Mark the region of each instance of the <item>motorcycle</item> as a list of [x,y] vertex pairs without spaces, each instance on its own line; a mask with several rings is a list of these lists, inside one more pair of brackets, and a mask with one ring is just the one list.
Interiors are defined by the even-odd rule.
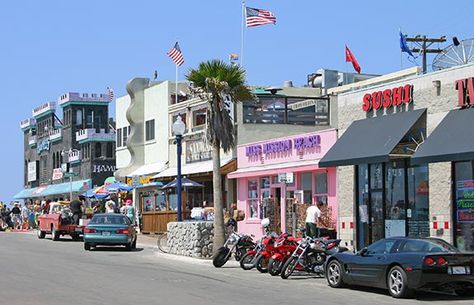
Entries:
[[297,248],[298,244],[301,240],[301,238],[297,238],[290,235],[288,235],[284,238],[279,240],[275,243],[275,250],[268,263],[268,271],[270,275],[275,276],[281,273],[283,266],[286,261],[292,254]]
[[304,271],[317,274],[319,276],[324,276],[324,264],[329,256],[338,252],[339,250],[340,239],[313,238],[309,237],[304,237],[299,243],[296,249],[283,265],[280,276],[284,279],[287,279],[295,270],[300,271]]
[[280,250],[285,251],[285,247],[289,244],[289,241],[294,238],[290,234],[286,233],[282,233],[278,238],[276,235],[271,238],[266,238],[263,242],[264,248],[258,255],[255,262],[256,269],[260,272],[263,273],[269,272],[270,264],[270,259]]
[[256,266],[257,260],[261,252],[265,250],[266,245],[272,240],[278,236],[274,232],[270,233],[268,228],[270,224],[269,218],[266,218],[261,221],[261,225],[265,231],[265,235],[257,242],[254,248],[248,250],[245,254],[240,261],[240,265],[242,269],[247,270],[251,270]]
[[213,265],[217,268],[222,267],[229,259],[233,252],[236,261],[240,261],[247,251],[247,250],[255,247],[255,243],[252,238],[252,236],[241,234],[239,235],[235,230],[236,221],[232,219],[227,223],[227,227],[231,227],[231,231],[223,247],[219,248],[213,258]]

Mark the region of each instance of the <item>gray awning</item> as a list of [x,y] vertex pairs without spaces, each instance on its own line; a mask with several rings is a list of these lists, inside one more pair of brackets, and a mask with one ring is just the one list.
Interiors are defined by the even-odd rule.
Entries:
[[389,155],[392,151],[424,113],[426,109],[415,110],[355,121],[349,127],[326,154],[319,162],[320,167],[329,167],[369,163],[388,162],[390,157]]
[[440,123],[432,132],[423,144],[418,149],[413,156],[411,160],[411,164],[417,164],[433,162],[474,160],[474,134],[472,124],[474,117],[474,107],[467,109],[459,109],[450,111]]

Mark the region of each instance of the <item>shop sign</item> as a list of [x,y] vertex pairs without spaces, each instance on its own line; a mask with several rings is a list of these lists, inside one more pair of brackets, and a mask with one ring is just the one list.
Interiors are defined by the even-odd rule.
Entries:
[[131,178],[127,178],[127,179],[126,183],[130,186],[134,186],[143,185],[151,183],[152,176],[132,176]]
[[38,142],[37,147],[37,153],[39,154],[43,151],[48,151],[50,148],[50,143],[49,138],[45,138]]
[[465,222],[474,223],[474,180],[464,180],[462,181],[458,181],[456,185],[456,206],[457,222]]
[[321,140],[320,135],[313,135],[309,136],[297,137],[296,138],[277,141],[267,143],[250,145],[245,148],[245,155],[248,157],[253,157],[262,155],[266,155],[276,153],[280,153],[289,152],[294,149],[299,152],[312,148],[320,148],[321,144]]
[[186,163],[199,162],[199,161],[210,160],[212,157],[212,149],[207,143],[202,140],[204,139],[199,139],[195,140],[190,140],[186,141]]
[[413,100],[413,85],[408,84],[406,85],[381,91],[376,91],[372,93],[365,94],[363,97],[362,109],[367,112],[373,109],[374,110],[399,106],[403,104],[410,104]]
[[469,106],[474,105],[474,78],[469,78],[463,79],[455,81],[455,88],[458,92],[458,106],[462,108]]
[[59,180],[63,178],[63,173],[62,168],[57,168],[53,169],[52,181],[53,180]]
[[36,161],[34,161],[28,163],[27,176],[27,181],[30,182],[36,181],[37,177],[37,166]]
[[294,181],[294,174],[292,173],[281,173],[279,174],[278,175],[278,182],[282,183],[283,182],[287,183],[288,184],[292,184]]
[[105,164],[94,164],[93,167],[93,173],[100,173],[111,172],[115,172],[116,169],[115,165]]

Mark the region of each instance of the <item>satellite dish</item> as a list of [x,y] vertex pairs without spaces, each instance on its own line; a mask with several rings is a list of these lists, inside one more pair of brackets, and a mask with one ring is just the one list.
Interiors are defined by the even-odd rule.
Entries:
[[434,58],[432,65],[433,71],[440,70],[452,67],[469,63],[474,62],[474,39],[468,39],[460,41],[456,44],[452,44],[446,48]]

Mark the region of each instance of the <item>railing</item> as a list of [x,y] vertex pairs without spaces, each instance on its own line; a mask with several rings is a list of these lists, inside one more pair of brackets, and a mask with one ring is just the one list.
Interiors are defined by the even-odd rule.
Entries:
[[49,132],[49,140],[51,141],[58,140],[62,138],[62,130],[60,129],[54,129]]
[[68,153],[68,162],[79,162],[81,160],[81,156],[80,151],[73,151]]
[[32,112],[33,116],[38,116],[49,111],[54,111],[56,107],[56,103],[54,102],[48,102],[38,107],[34,108]]
[[105,93],[99,93],[101,94],[94,93],[88,94],[90,93],[81,93],[83,94],[73,92],[69,92],[62,95],[58,98],[59,105],[62,105],[69,102],[95,102],[108,103],[110,102],[109,95]]
[[36,124],[36,120],[33,118],[27,118],[29,119],[22,120],[20,123],[20,127],[23,129],[28,128],[32,126],[35,126]]
[[30,136],[28,140],[29,145],[32,146],[37,144],[37,136]]
[[100,129],[99,133],[94,129],[82,129],[76,132],[76,140],[79,141],[91,140],[106,141],[114,141],[115,143],[115,132],[111,130],[108,134],[104,129]]

